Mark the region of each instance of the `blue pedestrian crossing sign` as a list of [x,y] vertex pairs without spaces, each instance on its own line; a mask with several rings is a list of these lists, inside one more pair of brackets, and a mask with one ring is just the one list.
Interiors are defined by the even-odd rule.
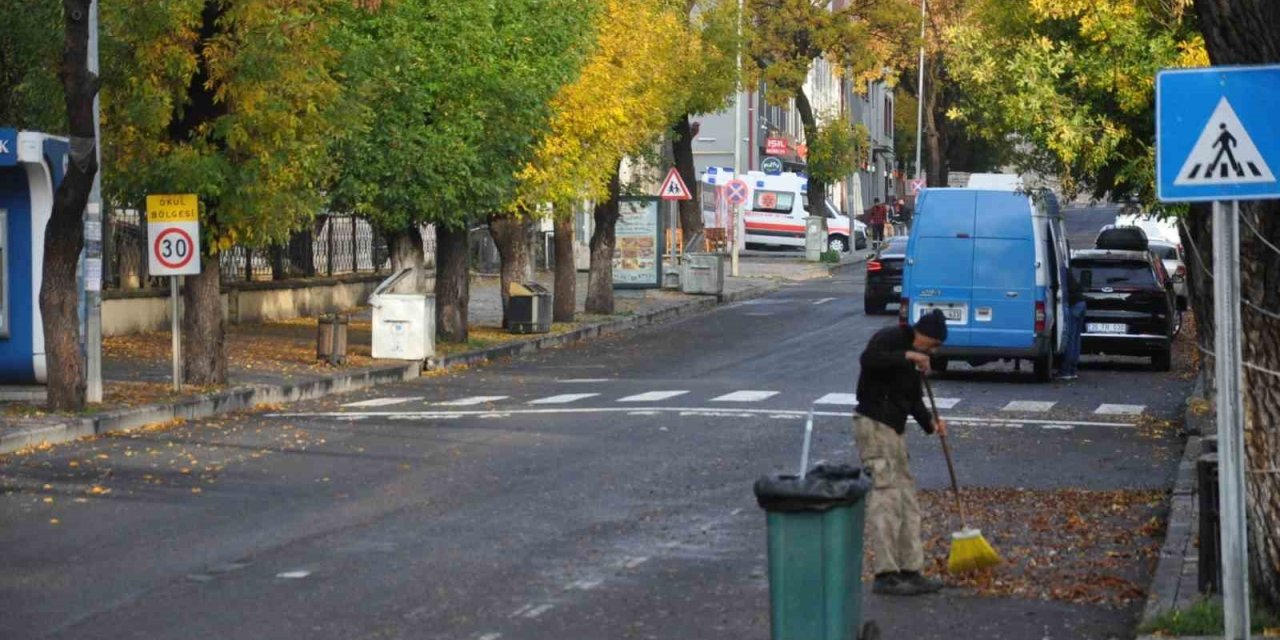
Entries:
[[1156,76],[1156,176],[1158,199],[1167,202],[1274,199],[1280,198],[1280,106],[1280,66],[1257,66],[1162,70]]

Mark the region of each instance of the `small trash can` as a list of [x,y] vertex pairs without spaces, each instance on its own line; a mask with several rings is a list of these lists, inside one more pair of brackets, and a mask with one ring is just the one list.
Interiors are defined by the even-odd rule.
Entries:
[[546,333],[551,330],[553,305],[551,292],[537,283],[511,283],[509,290],[508,314],[509,332],[521,334]]
[[767,514],[768,555],[772,640],[877,640],[880,631],[873,622],[862,625],[862,570],[865,497],[872,489],[873,481],[861,468],[850,465],[818,465],[802,478],[795,475],[773,474],[761,478],[753,485],[757,501]]
[[717,295],[723,293],[724,285],[724,255],[716,253],[697,252],[686,254],[685,259],[681,266],[680,285],[682,293],[697,294],[708,294]]
[[346,315],[338,314],[323,314],[318,318],[317,345],[317,360],[327,362],[333,365],[345,364],[347,358],[347,338],[349,319]]
[[368,299],[373,310],[372,315],[373,329],[371,354],[373,358],[422,361],[434,355],[435,297],[421,289],[423,279],[418,277],[415,268],[403,269],[383,281]]

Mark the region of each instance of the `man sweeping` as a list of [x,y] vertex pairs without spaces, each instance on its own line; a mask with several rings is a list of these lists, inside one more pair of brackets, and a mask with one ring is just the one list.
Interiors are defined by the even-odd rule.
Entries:
[[861,372],[858,382],[854,433],[863,466],[873,473],[874,487],[867,500],[870,546],[874,553],[874,593],[888,595],[915,595],[935,592],[943,586],[941,580],[923,575],[924,556],[921,535],[921,518],[914,480],[910,470],[904,430],[908,415],[913,416],[927,434],[946,434],[946,424],[927,409],[922,396],[921,374],[929,374],[930,356],[947,338],[947,324],[942,312],[937,309],[919,319],[913,327],[889,327],[876,332],[860,357]]

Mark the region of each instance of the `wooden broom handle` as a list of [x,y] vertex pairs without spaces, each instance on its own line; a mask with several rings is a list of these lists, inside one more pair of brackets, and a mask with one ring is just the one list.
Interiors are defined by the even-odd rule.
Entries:
[[[948,443],[945,435],[940,433],[939,436],[942,446],[956,503],[961,516],[962,525],[967,528],[967,514],[958,488],[958,484]],[[921,377],[928,396],[935,421],[940,418],[932,388],[927,376],[922,373]]]

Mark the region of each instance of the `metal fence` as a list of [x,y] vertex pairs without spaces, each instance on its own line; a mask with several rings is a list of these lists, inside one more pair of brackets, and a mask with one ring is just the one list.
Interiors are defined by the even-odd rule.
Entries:
[[[390,269],[389,253],[386,241],[367,220],[347,215],[328,215],[317,218],[309,228],[292,235],[287,244],[259,249],[237,246],[219,254],[222,282],[253,282],[359,273],[379,273]],[[104,279],[103,286],[110,289],[141,289],[167,286],[160,277],[151,277],[147,270],[147,235],[145,219],[137,210],[114,211],[107,219]]]

